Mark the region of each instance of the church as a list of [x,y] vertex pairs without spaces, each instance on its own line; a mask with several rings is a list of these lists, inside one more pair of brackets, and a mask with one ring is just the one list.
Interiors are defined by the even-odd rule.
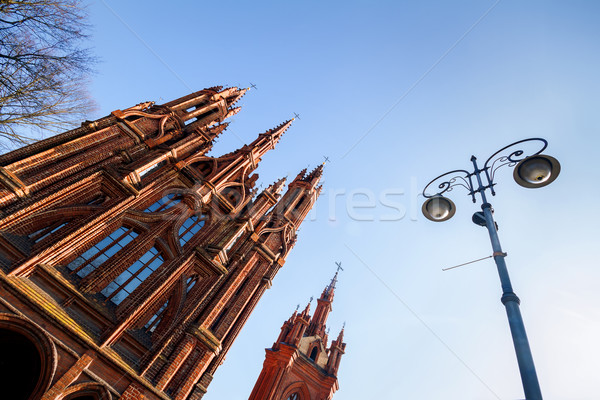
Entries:
[[[148,101],[83,124],[79,127],[0,156],[0,377],[3,397],[13,400],[134,400],[138,399],[199,400],[204,396],[216,371],[247,320],[295,245],[297,230],[321,193],[322,164],[311,171],[304,170],[288,183],[282,178],[260,192],[255,185],[258,165],[266,152],[275,148],[292,119],[260,134],[253,142],[221,157],[207,156],[215,139],[227,129],[227,119],[241,110],[236,104],[248,89],[211,87],[161,105]],[[273,349],[268,349],[264,368],[249,399],[256,400],[330,400],[338,386],[336,374],[344,349],[343,330],[327,349],[326,319],[331,309],[337,274],[318,300],[312,318],[308,307],[285,322]]]

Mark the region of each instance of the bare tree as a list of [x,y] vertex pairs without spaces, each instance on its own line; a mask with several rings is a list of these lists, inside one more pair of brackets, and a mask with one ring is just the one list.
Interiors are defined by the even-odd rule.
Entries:
[[26,144],[35,140],[36,132],[44,131],[59,132],[73,127],[74,123],[83,119],[84,115],[95,107],[95,103],[87,93],[87,79],[95,60],[88,48],[83,47],[87,38],[87,14],[80,0],[0,0],[0,138],[7,139],[14,144]]

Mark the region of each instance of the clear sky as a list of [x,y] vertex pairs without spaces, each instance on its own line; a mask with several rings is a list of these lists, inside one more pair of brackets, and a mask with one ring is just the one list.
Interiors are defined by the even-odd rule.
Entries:
[[492,201],[515,290],[522,300],[522,310],[542,388],[546,399],[597,399],[600,392],[600,290],[598,214],[599,139],[600,3],[593,1],[424,1],[182,2],[101,0],[90,5],[95,53],[102,59],[90,90],[100,107],[96,118],[147,100],[165,102],[212,85],[258,85],[242,101],[243,108],[213,151],[216,156],[250,142],[259,133],[299,113],[300,118],[259,166],[260,182],[266,185],[278,178],[321,163],[325,154],[332,160],[325,170],[325,188],[314,212],[300,229],[298,243],[220,367],[205,399],[246,400],[261,369],[265,353],[298,303],[303,307],[311,296],[318,296],[335,271],[335,260],[343,265],[329,326],[336,335],[345,320],[347,349],[339,371],[340,389],[333,399],[519,399],[523,394],[495,268],[491,259],[443,273],[441,268],[491,255],[486,231],[470,222],[472,212],[479,210],[459,188],[451,193],[458,210],[453,220],[438,225],[423,218],[417,194],[430,179],[450,169],[468,168],[472,153],[483,160],[506,144],[531,136],[549,139],[548,153],[559,159],[564,169],[556,183],[539,190],[524,189],[514,184],[510,167],[498,172],[497,195]]

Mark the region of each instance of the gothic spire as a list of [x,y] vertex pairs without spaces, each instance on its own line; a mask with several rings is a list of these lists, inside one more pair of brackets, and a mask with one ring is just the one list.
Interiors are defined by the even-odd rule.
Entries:
[[278,180],[269,186],[266,190],[269,190],[271,194],[276,195],[280,193],[284,186],[286,182],[286,178],[284,177]]
[[336,272],[330,283],[324,290],[322,294],[321,299],[332,301],[333,299],[334,292],[338,278],[338,272],[340,271],[336,271]]
[[343,343],[344,332],[345,328],[345,321],[341,329],[336,340],[337,344],[340,345]]
[[268,130],[266,132],[259,134],[258,138],[249,145],[253,152],[256,159],[260,158],[269,150],[274,149],[275,146],[281,138],[282,136],[291,125],[294,120],[287,120],[276,127]]
[[313,298],[311,296],[311,298],[307,305],[300,315],[300,316],[305,318],[309,316],[310,309]]
[[324,163],[319,165],[306,176],[306,180],[320,179],[322,175]]

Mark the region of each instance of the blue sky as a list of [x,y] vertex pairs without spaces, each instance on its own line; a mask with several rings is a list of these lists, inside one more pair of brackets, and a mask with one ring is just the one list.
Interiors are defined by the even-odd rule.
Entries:
[[261,369],[265,347],[269,347],[294,308],[320,293],[335,271],[334,261],[341,261],[346,270],[341,274],[329,326],[337,333],[345,320],[347,349],[339,371],[340,388],[334,399],[522,399],[522,391],[494,264],[490,260],[442,273],[441,268],[492,254],[485,230],[470,223],[471,214],[479,208],[459,189],[451,193],[458,210],[453,220],[438,225],[420,215],[419,191],[431,178],[451,169],[468,168],[472,153],[484,160],[506,144],[528,137],[544,137],[550,142],[547,153],[559,159],[564,169],[556,183],[539,190],[522,189],[513,182],[510,168],[498,172],[497,196],[492,199],[514,287],[522,302],[522,310],[542,388],[546,399],[594,399],[600,391],[597,373],[600,368],[600,273],[597,260],[599,214],[593,211],[598,200],[598,104],[600,60],[599,4],[594,1],[503,1],[186,2],[120,2],[108,0],[91,3],[94,51],[102,59],[90,89],[100,108],[95,118],[149,99],[162,103],[212,85],[258,85],[242,101],[243,108],[214,149],[215,156],[236,148],[298,112],[301,117],[258,167],[263,185],[330,157],[325,174],[325,189],[314,212],[303,224],[296,246],[229,353],[209,389],[206,400],[247,398]]

